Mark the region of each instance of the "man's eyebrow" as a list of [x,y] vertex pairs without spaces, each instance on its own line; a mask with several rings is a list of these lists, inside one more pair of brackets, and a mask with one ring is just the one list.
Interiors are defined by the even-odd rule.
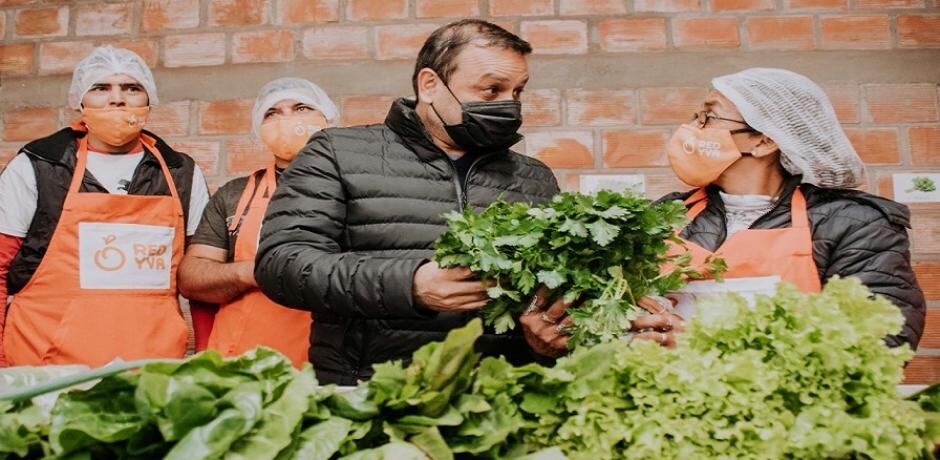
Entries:
[[502,75],[497,74],[490,72],[485,74],[480,78],[483,79],[494,79],[502,82],[509,81],[509,78]]

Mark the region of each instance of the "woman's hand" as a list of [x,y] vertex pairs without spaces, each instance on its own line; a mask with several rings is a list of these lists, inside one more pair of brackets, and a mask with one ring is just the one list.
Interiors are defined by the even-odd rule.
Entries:
[[564,332],[573,325],[571,318],[565,312],[572,304],[564,302],[562,297],[547,306],[551,292],[543,286],[538,288],[528,309],[520,318],[521,326],[528,345],[538,354],[554,358],[560,357],[568,352],[567,344],[570,334]]
[[676,342],[674,334],[685,330],[684,318],[674,312],[674,305],[668,298],[657,296],[649,296],[641,298],[637,303],[651,314],[637,318],[632,322],[631,329],[634,333],[634,339],[651,340],[670,348],[674,347]]

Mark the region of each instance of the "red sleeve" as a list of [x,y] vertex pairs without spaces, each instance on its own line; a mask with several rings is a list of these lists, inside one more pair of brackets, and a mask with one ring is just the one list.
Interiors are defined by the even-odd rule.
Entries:
[[19,250],[23,242],[23,238],[0,233],[0,367],[6,367],[7,365],[4,351],[2,345],[2,339],[6,315],[7,301],[7,275],[10,264]]

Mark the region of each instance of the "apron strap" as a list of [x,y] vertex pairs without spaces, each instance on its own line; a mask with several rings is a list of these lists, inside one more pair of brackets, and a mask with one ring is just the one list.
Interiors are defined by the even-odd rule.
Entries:
[[[228,228],[229,232],[235,232],[238,228],[249,207],[253,202],[255,197],[265,198],[270,199],[276,186],[275,177],[275,168],[273,163],[263,170],[259,170],[255,171],[248,176],[248,181],[237,203],[235,212]],[[256,176],[262,172],[264,173],[261,183],[257,184]]]
[[798,186],[793,193],[791,201],[791,227],[796,228],[809,228],[809,222],[806,201]]
[[[141,142],[145,148],[147,148],[156,159],[159,165],[167,183],[171,197],[173,198],[178,215],[183,216],[183,212],[182,205],[173,179],[162,155],[156,147],[155,140],[151,137],[142,133],[140,137]],[[88,139],[87,135],[78,140],[78,148],[76,156],[76,163],[68,191],[66,202],[68,202],[68,197],[78,193],[87,169]]]
[[683,202],[687,205],[692,205],[690,209],[687,212],[687,217],[691,220],[698,216],[707,206],[707,195],[704,188],[699,188]]

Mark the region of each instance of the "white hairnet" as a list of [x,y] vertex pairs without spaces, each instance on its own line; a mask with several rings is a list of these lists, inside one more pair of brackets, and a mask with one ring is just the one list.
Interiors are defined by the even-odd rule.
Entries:
[[137,80],[144,88],[149,98],[149,102],[151,106],[158,104],[158,99],[155,82],[153,75],[143,59],[131,50],[109,46],[101,46],[96,48],[75,67],[68,95],[68,103],[71,108],[77,110],[81,109],[81,102],[85,94],[94,84],[107,77],[117,74],[125,74]]
[[256,136],[260,136],[260,128],[266,111],[281,101],[290,99],[307,104],[321,112],[325,117],[330,126],[335,126],[339,118],[339,111],[327,94],[317,85],[305,79],[285,77],[273,80],[264,85],[259,92],[252,111],[252,127]]
[[849,188],[860,186],[865,181],[865,166],[841,127],[831,103],[821,88],[805,76],[787,70],[771,68],[752,68],[734,74],[718,77],[712,80],[712,85],[735,105],[747,123],[776,142],[781,151],[781,163],[789,173],[803,175],[802,181],[822,187]]

